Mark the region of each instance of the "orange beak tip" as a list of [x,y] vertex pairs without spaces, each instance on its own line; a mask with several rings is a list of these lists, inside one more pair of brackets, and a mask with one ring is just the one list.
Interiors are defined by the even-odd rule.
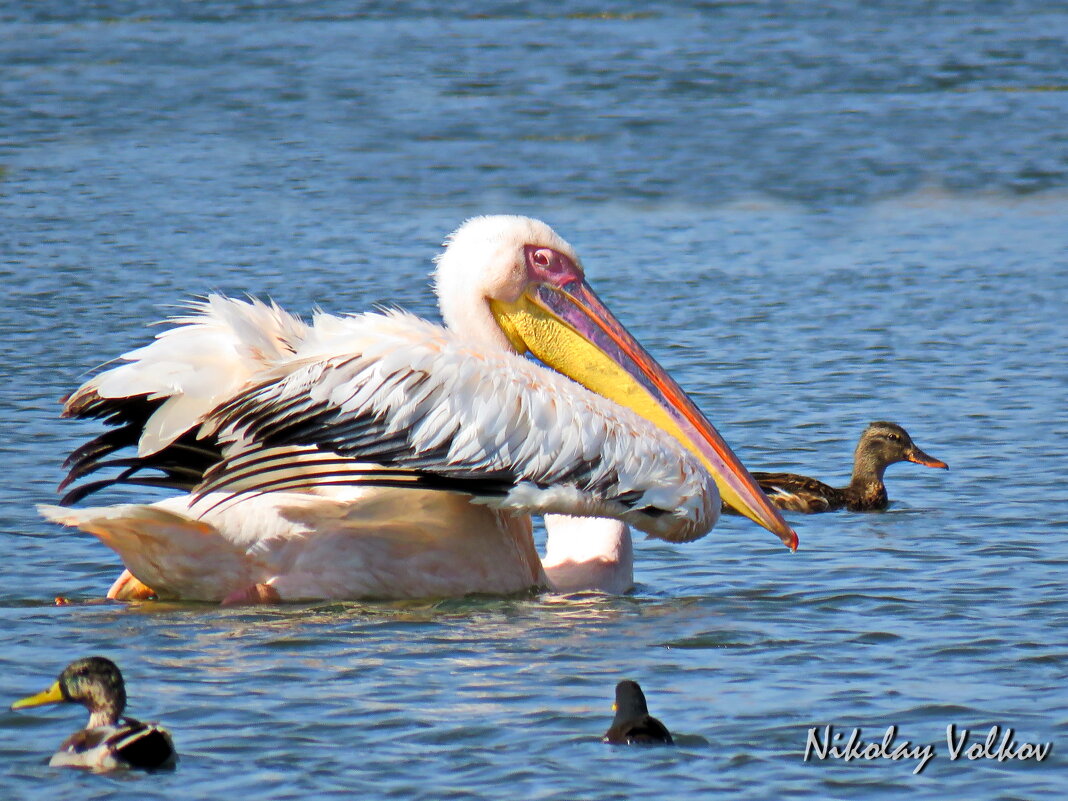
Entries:
[[928,461],[926,460],[916,459],[915,462],[924,466],[948,470],[949,468],[947,463],[934,459]]
[[911,462],[932,468],[936,468],[948,470],[948,464],[917,449],[905,454],[906,459]]

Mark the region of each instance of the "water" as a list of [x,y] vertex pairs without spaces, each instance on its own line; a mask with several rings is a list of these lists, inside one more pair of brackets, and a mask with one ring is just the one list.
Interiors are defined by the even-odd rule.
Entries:
[[[39,690],[74,656],[107,653],[126,670],[133,714],[169,724],[183,758],[175,774],[110,778],[48,769],[45,757],[83,718],[72,709],[0,714],[1,788],[9,800],[136,793],[143,798],[295,797],[630,798],[642,794],[768,798],[1057,798],[1068,791],[1068,623],[1064,445],[1068,431],[1068,140],[1063,8],[1034,2],[829,4],[699,3],[657,6],[500,2],[466,17],[421,3],[394,17],[388,4],[300,3],[43,2],[0,7],[0,371],[2,541],[3,697]],[[316,604],[252,610],[192,605],[52,607],[52,596],[99,597],[119,570],[114,555],[90,537],[62,533],[37,519],[33,504],[53,501],[62,457],[96,428],[58,418],[58,400],[94,366],[142,342],[175,302],[212,289],[269,296],[291,309],[359,310],[384,301],[434,315],[425,277],[442,236],[470,214],[505,211],[543,216],[579,248],[601,297],[692,393],[752,469],[791,469],[843,483],[857,435],[870,419],[899,421],[950,473],[901,464],[889,470],[889,512],[796,518],[802,549],[793,556],[753,525],[733,518],[693,545],[638,542],[637,593],[628,597],[480,599],[394,604]],[[802,762],[808,728],[829,723],[876,741],[894,723],[901,739],[936,744],[938,755],[919,777],[912,761]],[[626,676],[644,684],[654,713],[681,737],[677,749],[630,750],[602,746],[614,682]],[[949,759],[944,730],[951,722],[984,736],[992,724],[1014,727],[1020,740],[1055,743],[1044,764]]]

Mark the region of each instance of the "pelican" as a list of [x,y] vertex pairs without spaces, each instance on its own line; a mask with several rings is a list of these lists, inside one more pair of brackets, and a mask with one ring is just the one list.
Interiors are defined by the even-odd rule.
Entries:
[[[673,543],[701,538],[715,525],[722,501],[796,548],[798,539],[709,421],[668,374],[619,323],[588,286],[577,252],[544,222],[514,215],[471,218],[447,238],[436,265],[435,284],[444,328],[397,309],[343,316],[317,312],[309,324],[272,304],[209,295],[148,344],[83,384],[66,401],[63,416],[101,418],[114,427],[77,449],[67,461],[65,505],[115,483],[160,486],[185,491],[160,502],[89,508],[40,507],[47,519],[91,533],[119,554],[126,569],[107,594],[114,598],[158,597],[229,602],[444,597],[474,593],[505,594],[554,585],[574,589],[603,583],[626,579],[631,559],[629,526]],[[546,570],[533,545],[531,515],[545,515],[550,544]],[[120,471],[109,478],[77,483],[104,467]]]

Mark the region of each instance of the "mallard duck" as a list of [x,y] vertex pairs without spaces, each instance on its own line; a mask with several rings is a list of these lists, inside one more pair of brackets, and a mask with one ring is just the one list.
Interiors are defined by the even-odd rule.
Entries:
[[869,424],[862,434],[855,451],[852,478],[849,485],[839,489],[809,477],[788,473],[752,472],[753,476],[772,502],[783,509],[805,513],[818,513],[846,508],[852,511],[872,511],[886,509],[889,502],[883,478],[886,468],[893,463],[908,461],[934,468],[948,469],[948,464],[927,454],[916,446],[904,428],[892,422],[878,421]]
[[126,702],[126,692],[121,672],[113,662],[103,657],[94,656],[77,660],[66,667],[51,687],[39,693],[17,701],[11,706],[12,710],[57,703],[80,703],[89,709],[90,717],[86,727],[67,738],[48,762],[53,767],[79,767],[102,771],[135,768],[147,769],[172,767],[177,760],[171,737],[167,730],[156,724],[144,723],[122,715]]
[[614,709],[615,716],[611,725],[603,738],[603,742],[614,744],[674,744],[671,734],[659,720],[649,715],[645,697],[637,682],[630,680],[622,680],[616,686]]

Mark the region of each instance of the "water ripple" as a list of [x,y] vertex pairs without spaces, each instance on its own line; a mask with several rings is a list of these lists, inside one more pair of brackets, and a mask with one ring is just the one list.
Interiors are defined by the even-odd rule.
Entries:
[[[0,606],[8,644],[0,659],[11,699],[41,689],[75,654],[111,654],[127,674],[131,714],[168,723],[183,757],[175,774],[105,778],[48,769],[45,757],[83,718],[67,708],[1,713],[4,797],[264,798],[439,797],[630,798],[640,795],[806,798],[1064,797],[1068,727],[1063,464],[1057,444],[1065,440],[1068,159],[1061,9],[1015,0],[966,12],[951,4],[828,6],[700,2],[605,10],[580,2],[490,3],[481,14],[458,14],[438,4],[245,3],[41,2],[0,11],[0,214],[0,273],[10,297],[0,310],[4,570]],[[59,400],[95,365],[143,342],[176,301],[212,290],[271,296],[294,310],[356,311],[387,302],[435,316],[425,277],[442,236],[467,215],[514,210],[544,216],[580,248],[593,283],[624,322],[676,376],[753,469],[789,470],[844,484],[858,434],[869,420],[897,419],[951,471],[896,464],[886,474],[892,505],[886,513],[790,516],[802,539],[795,555],[742,519],[725,519],[708,538],[687,545],[638,542],[636,593],[388,603],[317,603],[254,610],[171,603],[52,605],[57,594],[79,602],[100,598],[120,566],[94,538],[61,532],[36,517],[34,504],[53,501],[63,456],[98,427],[58,418]],[[802,762],[807,729],[829,724],[879,737],[892,724],[914,742],[939,742],[943,752],[920,777],[900,762]],[[626,676],[645,686],[652,711],[677,733],[677,749],[605,748],[614,682]],[[949,723],[979,731],[1001,723],[1033,742],[1057,741],[1046,763],[949,762],[943,748]]]

